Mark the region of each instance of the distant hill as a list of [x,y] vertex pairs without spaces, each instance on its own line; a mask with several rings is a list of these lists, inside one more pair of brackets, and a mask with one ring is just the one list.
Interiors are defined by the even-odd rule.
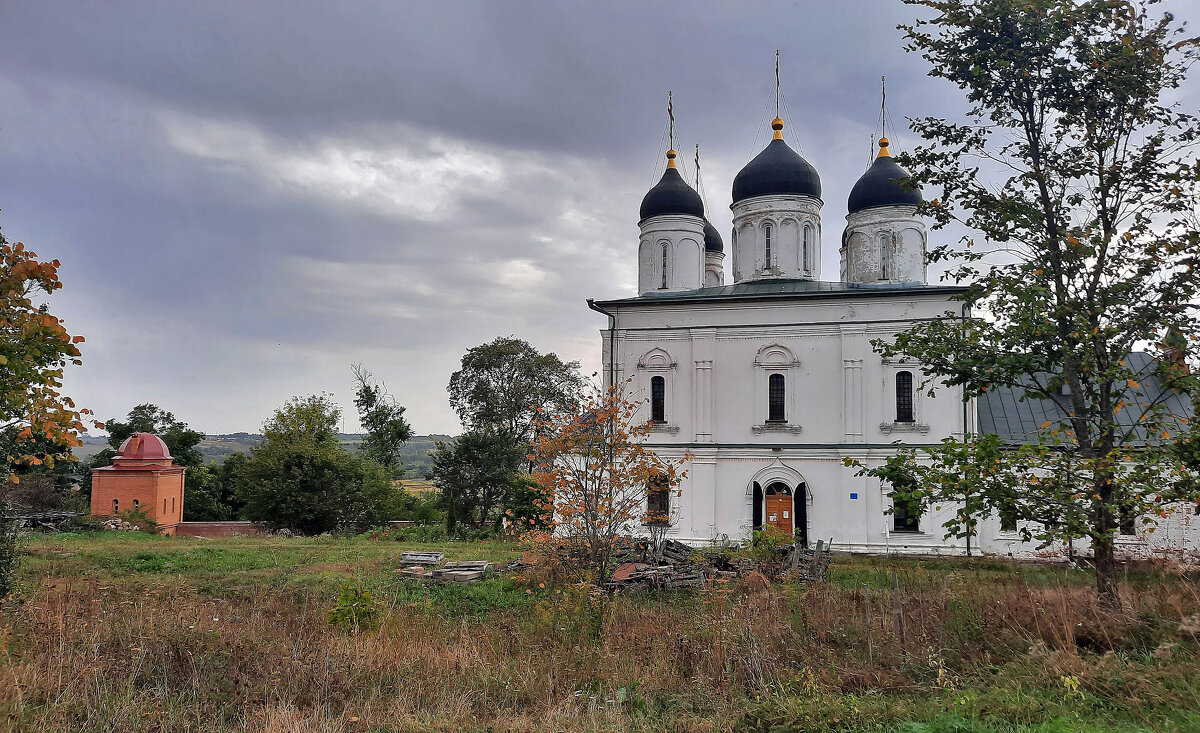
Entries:
[[[263,440],[263,435],[241,432],[230,434],[209,434],[198,446],[206,463],[212,461],[220,462],[230,455],[237,452],[248,453],[251,448]],[[431,460],[428,453],[435,448],[436,441],[453,441],[452,435],[415,435],[401,449],[400,456],[408,478],[421,479],[431,468]],[[108,446],[107,438],[98,436],[82,436],[83,445],[72,451],[81,461],[85,461]],[[355,450],[364,437],[360,434],[339,434],[338,439],[348,450]]]

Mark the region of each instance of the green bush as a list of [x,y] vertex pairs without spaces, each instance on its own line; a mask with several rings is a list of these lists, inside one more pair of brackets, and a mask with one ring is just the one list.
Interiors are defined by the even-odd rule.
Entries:
[[239,498],[244,501],[244,517],[274,530],[286,529],[308,535],[341,530],[359,531],[392,520],[397,514],[398,495],[386,470],[373,461],[345,450],[337,441],[336,428],[340,412],[326,395],[292,399],[264,425],[265,440],[251,450],[251,455],[239,472]]
[[380,623],[382,611],[370,592],[363,589],[357,583],[347,582],[343,586],[336,603],[329,613],[329,622],[352,632],[356,632],[363,629],[377,629]]

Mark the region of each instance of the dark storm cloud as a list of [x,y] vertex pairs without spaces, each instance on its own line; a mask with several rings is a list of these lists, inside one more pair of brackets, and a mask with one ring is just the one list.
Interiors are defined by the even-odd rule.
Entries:
[[[956,90],[926,78],[922,60],[903,54],[897,25],[911,9],[891,2],[703,3],[494,2],[433,3],[353,2],[58,3],[8,1],[0,15],[0,226],[41,253],[63,260],[65,287],[53,307],[87,338],[84,366],[69,377],[72,394],[107,418],[143,401],[156,401],[199,428],[213,432],[253,429],[290,395],[328,390],[349,406],[349,363],[361,360],[402,398],[418,431],[455,431],[443,387],[467,347],[510,332],[596,368],[602,320],[585,308],[583,298],[629,295],[635,278],[636,215],[640,198],[661,173],[666,89],[674,89],[681,146],[690,171],[692,145],[700,142],[709,217],[727,233],[730,182],[737,170],[765,144],[774,107],[773,49],[782,48],[786,136],[821,172],[825,193],[825,278],[837,278],[836,248],[849,188],[869,160],[869,136],[878,129],[879,75],[887,73],[892,117],[960,112]],[[898,128],[893,135],[903,147],[912,137]]]

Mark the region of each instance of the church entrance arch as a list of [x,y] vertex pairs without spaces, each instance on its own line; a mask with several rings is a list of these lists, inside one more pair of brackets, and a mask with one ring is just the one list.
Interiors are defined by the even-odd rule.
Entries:
[[785,484],[778,481],[767,486],[764,496],[764,526],[772,527],[787,537],[794,533],[793,504],[792,490]]
[[802,546],[808,546],[808,514],[807,510],[809,498],[806,482],[797,470],[777,460],[771,465],[757,472],[748,487],[747,496],[751,505],[752,522],[754,530],[765,530],[769,527],[786,536],[795,536]]

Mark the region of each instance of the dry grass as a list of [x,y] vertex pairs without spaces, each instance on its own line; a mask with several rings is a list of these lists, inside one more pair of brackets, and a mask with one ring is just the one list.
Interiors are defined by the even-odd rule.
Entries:
[[[1062,718],[1101,729],[1183,730],[1200,721],[1185,714],[1200,707],[1195,616],[1200,610],[1196,578],[1142,571],[1126,585],[1126,609],[1113,613],[1096,606],[1085,575],[991,563],[848,560],[834,563],[832,582],[805,588],[769,587],[752,579],[691,594],[608,598],[549,574],[433,589],[393,579],[399,543],[240,538],[203,544],[193,540],[81,538],[38,541],[30,546],[17,599],[0,618],[0,725],[15,730],[130,731],[600,730],[889,729],[900,721],[961,719],[982,725],[1026,725]],[[385,609],[380,629],[352,634],[328,623],[329,610],[346,578],[370,590]],[[514,555],[514,547],[457,544],[448,549],[457,557]],[[899,606],[891,586],[891,570],[899,572]],[[865,609],[871,607],[869,656]]]

